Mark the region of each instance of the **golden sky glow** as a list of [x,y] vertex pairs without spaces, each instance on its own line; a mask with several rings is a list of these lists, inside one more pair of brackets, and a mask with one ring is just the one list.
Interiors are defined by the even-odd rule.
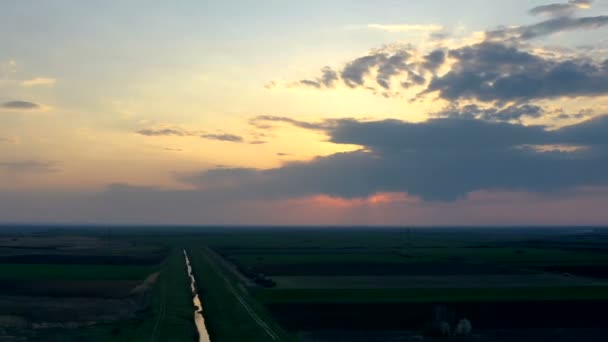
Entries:
[[[470,120],[512,124],[524,130],[535,125],[546,126],[554,135],[513,144],[517,146],[548,146],[546,152],[563,143],[565,150],[583,138],[558,135],[560,128],[603,117],[608,111],[608,93],[600,79],[607,73],[606,3],[569,3],[547,7],[545,1],[461,1],[456,5],[437,0],[421,3],[385,1],[372,2],[316,1],[289,4],[276,0],[253,3],[245,1],[214,2],[184,1],[180,6],[159,1],[126,3],[111,1],[104,5],[60,0],[42,3],[28,0],[0,3],[0,36],[3,42],[0,63],[0,194],[58,193],[105,194],[114,185],[198,194],[198,183],[185,181],[183,175],[206,175],[210,171],[248,170],[244,179],[237,179],[244,192],[268,192],[268,198],[233,198],[234,194],[219,194],[247,208],[249,199],[274,208],[289,205],[323,211],[326,218],[350,208],[365,208],[372,219],[383,223],[382,213],[389,205],[416,207],[427,200],[417,184],[384,181],[383,177],[399,178],[388,169],[365,169],[376,157],[428,183],[428,189],[434,184],[418,172],[410,152],[426,147],[427,135],[431,149],[418,157],[424,162],[435,154],[432,136],[422,128],[404,147],[389,134],[368,133],[366,123],[409,132],[407,123],[428,123],[437,118],[460,119],[475,110]],[[460,201],[476,191],[546,191],[521,185],[483,180],[482,184],[454,191],[441,200]],[[316,167],[327,167],[328,175],[338,167],[331,163],[344,157],[344,183],[355,187],[376,176],[380,183],[352,191],[335,190]],[[314,172],[319,172],[309,191],[289,188]],[[541,81],[543,74],[550,84],[536,87],[537,95],[519,94],[519,90]],[[531,110],[531,114],[512,113],[508,119],[491,117],[498,110]],[[579,89],[552,88],[551,84],[574,84],[574,77],[585,75]],[[517,76],[531,76],[531,81],[516,80],[499,90],[495,83]],[[452,174],[465,173],[447,155],[443,157]],[[260,116],[276,118],[266,127],[257,126],[251,121]],[[593,185],[574,180],[566,186],[603,185],[603,178]],[[517,75],[517,64],[530,68],[529,75]],[[269,185],[286,182],[284,193]],[[444,176],[439,168],[420,172]],[[433,67],[430,56],[433,52],[441,54]],[[347,177],[354,168],[363,173],[351,179]],[[487,57],[494,50],[509,57]],[[453,147],[440,139],[442,152]],[[593,139],[580,144],[602,145]],[[557,17],[561,26],[555,29],[552,21]],[[599,84],[587,90],[590,79]],[[478,77],[467,83],[466,74]],[[485,80],[495,72],[497,79]],[[366,164],[356,158],[370,158]]]

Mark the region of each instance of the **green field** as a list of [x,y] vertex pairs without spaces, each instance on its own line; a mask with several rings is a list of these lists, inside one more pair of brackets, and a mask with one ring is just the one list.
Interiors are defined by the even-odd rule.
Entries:
[[68,280],[141,280],[151,273],[158,271],[158,266],[111,265],[86,265],[44,264],[0,264],[0,279],[40,280],[45,279]]
[[[255,233],[243,230],[240,236],[219,233],[209,236],[207,243],[226,260],[248,275],[260,274],[274,281],[274,287],[252,286],[249,291],[259,302],[264,304],[277,320],[290,331],[301,336],[315,336],[316,332],[330,330],[350,333],[358,329],[382,332],[404,330],[419,333],[434,319],[433,311],[438,307],[445,308],[448,317],[469,316],[477,325],[478,329],[493,329],[508,321],[511,327],[546,329],[546,324],[557,324],[563,327],[598,327],[597,318],[602,306],[608,302],[608,244],[608,235],[601,231],[591,237],[543,229],[517,230],[433,230],[417,229],[413,231],[389,229],[343,231],[336,229],[288,232],[280,231],[259,231]],[[548,323],[535,323],[538,317],[551,317]],[[500,310],[505,317],[489,314],[494,310]],[[404,321],[394,318],[403,316]]]
[[205,317],[212,341],[290,341],[294,339],[282,330],[261,305],[252,298],[247,290],[225,271],[209,251],[198,246],[188,248],[195,277],[198,278],[199,291],[204,308],[203,313]]
[[185,268],[180,250],[175,249],[167,258],[160,268],[161,275],[151,294],[151,300],[149,308],[139,314],[136,318],[121,322],[106,324],[101,324],[86,328],[73,330],[68,332],[64,330],[50,331],[45,338],[51,339],[56,337],[62,341],[59,337],[69,340],[76,340],[85,338],[89,341],[151,342],[160,341],[194,341],[197,336],[193,321],[193,311],[188,280],[185,275]]
[[553,287],[527,287],[505,288],[447,288],[429,289],[425,288],[413,289],[387,289],[383,288],[365,289],[300,289],[294,290],[270,289],[261,289],[254,291],[255,297],[262,302],[267,304],[282,303],[403,303],[420,302],[441,303],[454,302],[539,301],[572,300],[608,300],[608,286],[591,286],[563,287],[555,286]]
[[[332,331],[339,336],[367,336],[356,331],[376,332],[378,336],[408,338],[422,334],[439,306],[454,320],[465,315],[473,321],[479,334],[489,336],[505,322],[511,322],[509,329],[545,329],[552,324],[567,329],[571,326],[599,329],[597,318],[608,301],[608,235],[602,230],[592,236],[571,235],[549,230],[466,230],[330,229],[182,229],[156,228],[150,231],[126,229],[113,234],[111,243],[104,239],[104,232],[88,231],[78,238],[78,231],[61,232],[55,240],[53,233],[17,240],[6,237],[0,254],[20,263],[0,263],[0,286],[26,286],[29,294],[7,292],[1,299],[10,303],[0,315],[20,315],[30,322],[59,321],[63,315],[74,318],[74,309],[84,318],[108,313],[112,319],[103,319],[70,328],[52,327],[36,330],[0,326],[0,336],[20,336],[49,341],[196,341],[192,299],[182,249],[188,250],[207,328],[213,342],[248,341],[308,341],[310,336],[322,335],[324,340],[333,340],[322,332]],[[48,263],[36,255],[45,249],[54,259]],[[86,248],[74,249],[68,244],[86,241]],[[132,264],[116,262],[115,256],[126,256]],[[65,306],[65,312],[51,313],[54,305]],[[148,283],[143,279],[154,279],[139,292],[132,289]],[[45,297],[53,287],[55,297]],[[77,295],[69,296],[70,287]],[[53,241],[52,248],[44,244]]]

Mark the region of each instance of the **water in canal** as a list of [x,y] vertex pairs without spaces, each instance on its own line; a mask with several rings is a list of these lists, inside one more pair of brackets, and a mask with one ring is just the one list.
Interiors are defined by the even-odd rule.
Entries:
[[195,308],[194,315],[194,319],[197,329],[199,336],[199,342],[210,342],[209,334],[208,334],[204,318],[202,314],[203,310],[202,304],[198,295],[194,276],[193,276],[191,264],[185,249],[183,251],[187,267],[188,273],[191,283],[191,288],[193,299],[193,303]]

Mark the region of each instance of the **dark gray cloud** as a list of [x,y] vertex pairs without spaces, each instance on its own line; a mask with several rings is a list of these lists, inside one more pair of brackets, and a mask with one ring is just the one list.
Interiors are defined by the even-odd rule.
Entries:
[[589,118],[593,116],[595,112],[591,109],[583,109],[576,113],[567,113],[562,110],[558,110],[554,112],[555,116],[556,119],[563,120],[573,119],[579,121],[583,119]]
[[346,64],[341,73],[341,78],[347,86],[353,88],[360,87],[375,90],[375,88],[366,85],[366,77],[370,75],[371,71],[377,69],[376,84],[385,89],[390,89],[392,79],[396,77],[400,77],[400,82],[404,88],[414,85],[420,85],[425,83],[424,73],[427,72],[421,64],[413,61],[411,52],[406,49],[400,49],[392,53],[388,53],[382,51],[358,58]]
[[[561,141],[569,144],[593,146],[599,146],[608,147],[608,115],[604,115],[584,121],[585,122],[564,127],[551,133],[555,136],[557,141]],[[608,171],[607,169],[603,171]]]
[[341,72],[341,76],[346,85],[352,88],[364,85],[364,77],[369,74],[371,70],[387,60],[387,56],[383,53],[377,53],[358,58],[346,64],[346,65]]
[[[316,88],[333,88],[341,79],[346,86],[353,88],[363,88],[376,92],[377,89],[373,86],[366,84],[368,76],[375,70],[376,74],[375,84],[382,89],[386,90],[390,89],[393,78],[398,78],[403,87],[405,88],[415,85],[421,85],[426,82],[425,74],[434,70],[444,62],[442,51],[438,50],[425,57],[425,62],[418,62],[412,61],[412,53],[406,48],[399,48],[394,51],[378,50],[348,62],[341,69],[336,71],[328,67],[324,67],[321,71],[321,75],[313,79],[306,79],[298,81],[299,85],[309,86]],[[383,92],[381,93],[386,96],[389,93]],[[427,71],[427,66],[433,69]]]
[[403,73],[412,74],[418,76],[413,70],[412,72],[412,66],[407,63],[408,59],[410,58],[410,54],[404,51],[401,51],[396,53],[391,56],[387,57],[385,61],[379,65],[376,81],[382,88],[386,89],[390,89],[390,83],[392,78]]
[[15,174],[40,173],[48,173],[60,171],[56,162],[45,161],[29,160],[20,160],[18,161],[0,161],[0,171],[3,171]]
[[432,80],[424,93],[438,91],[441,97],[448,100],[467,99],[476,99],[482,101],[526,101],[537,98],[543,98],[589,96],[603,95],[608,93],[608,69],[605,65],[584,59],[571,59],[561,60],[544,58],[516,48],[498,43],[486,42],[449,51],[450,57],[456,59],[456,63],[448,73]]
[[580,17],[571,16],[578,10],[591,7],[592,1],[588,0],[571,0],[566,3],[557,3],[534,7],[530,10],[530,14],[535,15],[543,15],[550,16],[551,18],[534,24],[523,26],[499,28],[499,29],[489,31],[485,34],[489,40],[528,40],[565,31],[569,31],[585,29],[596,29],[608,25],[608,16]]
[[429,35],[429,39],[432,41],[442,41],[449,38],[451,36],[450,33],[446,32],[433,32]]
[[549,134],[542,126],[528,126],[506,123],[496,123],[479,120],[461,119],[434,119],[421,123],[410,123],[397,120],[388,120],[369,122],[360,122],[353,119],[345,120],[328,130],[330,141],[340,144],[351,144],[364,146],[367,150],[380,151],[411,150],[453,148],[472,148],[507,147],[522,144],[541,144],[550,143]]
[[546,20],[532,25],[509,28],[503,28],[486,32],[489,40],[528,40],[560,32],[584,29],[597,29],[608,25],[608,16],[596,16],[594,17],[583,17],[579,18],[567,17],[559,17]]
[[[589,61],[584,58],[565,58],[558,56],[549,59],[540,55],[517,50],[518,46],[529,46],[528,40],[567,31],[596,29],[608,26],[608,15],[581,17],[571,16],[576,10],[591,7],[591,0],[571,0],[567,3],[548,4],[531,9],[529,13],[549,15],[547,19],[533,24],[520,26],[503,26],[485,32],[485,42],[449,51],[441,45],[421,58],[414,47],[384,47],[347,62],[342,68],[335,71],[328,67],[323,68],[320,77],[302,80],[297,84],[320,88],[333,88],[340,79],[347,87],[368,89],[377,95],[388,97],[400,96],[399,91],[393,92],[391,88],[394,80],[404,88],[429,84],[427,92],[439,90],[451,100],[457,97],[456,93],[464,94],[471,90],[477,94],[465,95],[471,98],[487,96],[493,100],[503,100],[502,95],[508,100],[518,100],[539,97],[576,96],[597,95],[605,92],[608,69],[608,61],[601,63]],[[436,78],[436,71],[446,62],[448,56],[460,60],[445,77]],[[369,77],[376,73],[375,84]],[[447,36],[434,37],[440,41]],[[496,92],[502,94],[491,94],[496,88]],[[451,82],[459,82],[452,87]],[[435,78],[429,83],[431,76]]]
[[194,136],[198,133],[186,130],[179,128],[161,128],[159,129],[142,129],[137,131],[138,134],[148,136]]
[[226,166],[221,166],[217,168],[205,171],[201,173],[197,172],[191,173],[180,173],[176,174],[176,179],[184,183],[197,185],[201,188],[209,191],[215,189],[220,189],[228,193],[235,189],[238,191],[238,187],[245,183],[251,182],[259,177],[260,170],[252,168],[238,168]]
[[[270,199],[287,198],[319,194],[348,198],[365,197],[380,192],[405,192],[432,201],[451,201],[477,190],[499,190],[545,192],[559,191],[578,186],[608,185],[608,120],[608,116],[602,116],[579,124],[549,131],[545,127],[464,119],[436,119],[421,123],[410,123],[397,120],[362,122],[351,119],[337,120],[325,125],[329,140],[335,143],[361,145],[361,150],[316,158],[311,161],[290,163],[282,167],[268,170],[244,169],[216,170],[193,174],[183,180],[206,189],[214,184],[230,184],[230,190],[223,194],[230,193]],[[533,146],[572,145],[585,147],[574,151],[540,150]]]
[[14,100],[16,101],[10,101],[2,103],[1,108],[16,110],[32,110],[39,109],[40,105],[37,104],[32,102],[19,100]]
[[262,129],[273,129],[272,122],[286,123],[294,126],[306,129],[317,130],[322,130],[328,127],[328,125],[331,125],[331,121],[327,121],[316,123],[314,123],[298,120],[288,117],[279,116],[261,115],[262,116],[257,116],[249,120],[249,124],[257,128]]
[[303,80],[299,81],[300,84],[317,88],[325,87],[330,88],[334,87],[336,83],[339,79],[338,74],[333,70],[327,66],[321,69],[321,76],[313,80]]
[[571,15],[581,8],[586,8],[591,7],[592,1],[588,0],[571,0],[566,3],[557,3],[539,6],[533,8],[528,12],[533,15],[563,16],[567,16]]
[[[244,138],[238,135],[225,133],[213,134],[215,133],[206,133],[199,131],[191,131],[179,128],[161,128],[159,129],[142,129],[135,132],[139,134],[147,136],[178,136],[182,137],[191,136],[198,136],[205,139],[239,143],[244,142]],[[255,143],[255,141],[251,143]]]
[[525,104],[513,104],[503,107],[481,107],[475,104],[471,104],[469,105],[461,106],[453,105],[433,115],[437,117],[444,118],[480,119],[490,121],[517,121],[525,117],[532,118],[538,118],[543,116],[546,112],[540,107],[535,105]]
[[446,59],[446,55],[444,50],[439,49],[433,51],[424,57],[425,61],[423,65],[427,69],[433,72],[443,65]]
[[235,142],[240,143],[244,141],[243,137],[237,135],[224,133],[222,134],[204,134],[199,137],[206,139],[230,142]]
[[423,85],[426,83],[426,79],[418,74],[413,73],[411,74],[410,75],[410,79],[406,81],[404,81],[400,83],[401,87],[406,89],[416,85]]

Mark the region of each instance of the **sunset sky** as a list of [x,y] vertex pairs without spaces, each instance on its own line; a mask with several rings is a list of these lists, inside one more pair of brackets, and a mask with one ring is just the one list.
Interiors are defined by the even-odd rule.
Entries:
[[0,223],[41,223],[351,225],[608,225],[608,5],[608,0],[533,1],[429,0],[423,2],[375,0],[290,1],[284,0],[234,1],[66,1],[3,0],[0,9]]

